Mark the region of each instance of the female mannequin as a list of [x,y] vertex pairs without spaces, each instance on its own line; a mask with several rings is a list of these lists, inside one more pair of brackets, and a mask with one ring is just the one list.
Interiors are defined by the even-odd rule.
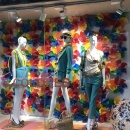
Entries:
[[[71,43],[71,39],[72,41],[71,35],[67,33],[63,33],[61,37],[62,40],[63,38],[64,46],[62,50],[59,54],[58,57],[57,67],[56,74],[57,72],[56,78],[58,78],[62,80],[62,79],[66,78],[70,79],[68,80],[71,81],[71,75],[72,63],[73,53]],[[54,81],[54,83],[52,97],[51,102],[50,109],[48,117],[48,121],[51,117],[52,118],[55,105],[56,101],[56,97],[59,89],[59,87],[54,86],[56,85]],[[69,97],[68,94],[67,87],[60,86],[62,91],[63,96],[65,100],[65,103],[68,113],[71,114],[70,103]]]
[[[91,130],[97,125],[95,121],[96,111],[96,98],[100,87],[102,83],[103,82],[103,87],[105,87],[105,68],[100,69],[99,65],[103,65],[103,52],[97,49],[96,50],[97,41],[97,37],[96,35],[92,35],[89,37],[90,43],[91,45],[89,49],[85,54],[85,58],[83,72],[83,76],[84,76],[83,80],[86,91],[87,97],[88,95],[89,105],[89,112],[87,126],[87,130]],[[81,61],[81,64],[83,64],[83,61]],[[103,81],[102,80],[103,77]]]
[[[15,84],[19,85],[17,86],[14,85],[15,89],[14,104],[13,109],[12,122],[12,126],[15,127],[20,127],[24,126],[24,121],[22,121],[19,119],[20,115],[21,103],[23,95],[24,89],[22,81],[23,78],[26,78],[27,80],[27,76],[28,76],[26,64],[27,64],[26,56],[25,56],[23,51],[21,50],[26,47],[27,39],[23,37],[19,37],[18,40],[18,47],[12,51],[12,74],[13,78],[10,83],[11,84]],[[16,82],[16,77],[17,79],[17,80]],[[19,81],[19,83],[17,82],[18,81]]]

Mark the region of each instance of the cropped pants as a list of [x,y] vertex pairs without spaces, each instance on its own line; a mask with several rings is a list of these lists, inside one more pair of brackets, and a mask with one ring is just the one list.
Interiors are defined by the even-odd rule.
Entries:
[[99,75],[88,77],[90,76],[85,76],[83,81],[85,86],[85,90],[89,101],[89,111],[88,118],[93,119],[95,118],[96,114],[96,100],[100,86],[101,86],[102,76],[100,73]]

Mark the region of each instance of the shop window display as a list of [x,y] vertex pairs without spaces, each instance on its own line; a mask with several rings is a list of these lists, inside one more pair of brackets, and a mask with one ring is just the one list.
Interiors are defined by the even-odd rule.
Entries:
[[[113,105],[118,102],[118,97],[110,101],[106,96],[106,91],[110,90],[116,93],[121,93],[127,86],[124,79],[120,82],[116,83],[116,80],[120,81],[122,74],[125,73],[125,69],[126,63],[123,63],[121,60],[125,54],[126,49],[122,44],[126,38],[124,34],[119,34],[124,30],[117,30],[120,32],[116,32],[117,27],[123,26],[127,21],[126,16],[118,16],[115,14],[100,14],[96,16],[92,16],[70,17],[65,19],[64,22],[59,18],[46,19],[45,23],[45,27],[44,24],[38,20],[30,20],[24,21],[24,23],[18,26],[10,26],[6,23],[2,23],[1,31],[3,32],[2,38],[3,48],[2,57],[4,61],[2,67],[3,73],[3,77],[8,71],[7,65],[8,61],[8,55],[10,55],[12,51],[12,44],[17,45],[17,41],[19,36],[25,36],[27,40],[27,46],[25,51],[28,62],[27,66],[29,71],[28,78],[29,80],[32,79],[32,86],[34,87],[27,86],[24,92],[24,96],[22,104],[22,111],[26,111],[30,116],[32,113],[39,112],[44,117],[48,117],[49,111],[51,111],[50,105],[51,105],[52,96],[54,92],[52,88],[43,84],[42,88],[37,86],[37,78],[39,78],[39,73],[44,80],[54,77],[54,71],[56,68],[56,62],[58,58],[57,56],[62,49],[63,43],[63,39],[60,38],[64,29],[68,30],[71,35],[72,39],[73,56],[72,63],[72,84],[69,86],[67,91],[70,102],[70,106],[69,108],[69,104],[67,109],[71,108],[71,113],[74,120],[79,121],[87,122],[88,118],[88,99],[84,88],[79,89],[80,87],[79,82],[80,84],[79,78],[80,60],[82,53],[86,51],[88,53],[90,46],[90,40],[92,40],[88,38],[88,33],[95,34],[93,29],[95,26],[99,28],[98,35],[99,33],[98,40],[97,49],[101,50],[104,54],[104,58],[106,61],[105,75],[112,75],[114,78],[106,80],[105,84],[106,88],[104,89],[100,88],[99,93],[100,95],[97,96],[97,104],[95,118],[100,122],[105,122],[109,120],[110,111]],[[61,112],[66,109],[63,96],[61,91],[59,89],[57,97],[57,102],[54,111],[53,115],[58,118]],[[4,88],[2,88],[1,93],[1,98],[3,99],[1,105],[1,110],[6,111],[7,103],[13,104],[13,99],[9,99],[14,95],[11,93],[5,99],[6,91],[15,92],[12,90],[7,90]],[[16,29],[16,35],[10,34],[8,29]],[[9,81],[13,78],[9,76],[11,75],[7,75],[3,78]],[[111,25],[114,29],[110,30],[106,29]],[[111,22],[106,21],[106,19],[110,19]],[[14,42],[10,42],[9,38],[10,39]],[[116,21],[118,24],[115,26]],[[113,17],[115,18],[113,21]],[[119,21],[123,21],[119,23]]]

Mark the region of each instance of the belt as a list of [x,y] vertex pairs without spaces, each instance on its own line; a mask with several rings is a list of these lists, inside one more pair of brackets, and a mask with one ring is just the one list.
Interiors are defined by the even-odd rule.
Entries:
[[101,74],[101,72],[100,72],[89,74],[87,72],[83,72],[83,76],[94,77],[92,76],[97,76]]

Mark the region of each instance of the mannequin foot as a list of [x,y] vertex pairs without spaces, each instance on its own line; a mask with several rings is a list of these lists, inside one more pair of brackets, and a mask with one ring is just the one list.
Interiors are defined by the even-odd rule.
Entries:
[[92,119],[88,118],[88,121],[86,125],[87,130],[92,130],[91,125],[91,120]]
[[12,120],[12,127],[19,128],[24,126],[24,124],[21,124],[19,121],[18,125],[14,120],[13,118]]
[[48,119],[47,118],[46,125],[46,129],[51,129],[56,127],[56,124],[54,123],[54,119],[52,118]]
[[[24,125],[25,124],[24,120],[22,120],[20,121],[19,119],[19,123]],[[13,118],[12,117],[12,121],[14,121],[16,123]]]
[[92,130],[97,130],[98,128],[98,123],[96,121],[93,126],[92,124],[91,126],[90,126]]

